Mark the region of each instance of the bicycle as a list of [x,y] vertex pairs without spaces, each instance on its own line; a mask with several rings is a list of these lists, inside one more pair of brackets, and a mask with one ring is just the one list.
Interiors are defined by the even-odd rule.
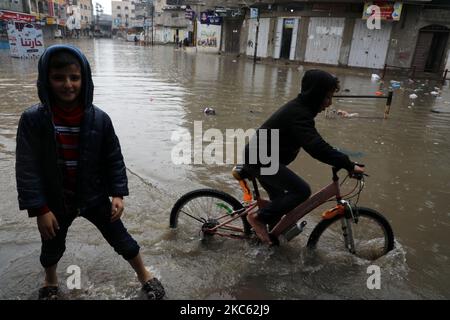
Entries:
[[[348,174],[340,185],[339,182],[338,169],[332,167],[332,182],[281,218],[275,226],[268,231],[273,244],[280,244],[280,238],[284,237],[288,242],[301,233],[308,222],[300,220],[314,209],[329,201],[336,201],[336,206],[322,213],[322,218],[314,228],[309,236],[306,247],[310,249],[344,250],[359,257],[371,260],[376,260],[394,248],[394,237],[392,229],[386,218],[380,213],[372,209],[358,206],[359,197],[365,185],[364,178],[367,174]],[[239,239],[248,239],[253,237],[251,227],[246,218],[246,215],[267,205],[268,200],[261,198],[256,179],[249,174],[242,165],[238,165],[232,169],[233,176],[239,183],[244,195],[242,202],[227,193],[213,189],[199,189],[187,193],[177,200],[171,211],[170,218],[170,228],[177,228],[180,214],[193,219],[186,219],[198,222],[192,231],[200,233],[202,240],[214,236],[220,236]],[[340,187],[348,178],[354,178],[356,183],[352,191],[341,197]],[[252,193],[246,180],[251,180],[253,187]],[[351,199],[356,197],[356,202],[352,204]]]

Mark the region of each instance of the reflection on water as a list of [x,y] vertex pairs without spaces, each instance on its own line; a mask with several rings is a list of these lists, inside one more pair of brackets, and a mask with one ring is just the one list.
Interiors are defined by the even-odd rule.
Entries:
[[[450,156],[450,91],[447,84],[438,98],[430,95],[437,83],[422,81],[413,83],[403,80],[401,89],[396,90],[389,120],[382,120],[384,105],[383,100],[335,99],[334,108],[359,113],[359,117],[346,119],[319,115],[316,121],[318,129],[331,144],[352,156],[353,160],[366,164],[370,178],[359,203],[383,212],[392,224],[398,242],[396,250],[376,262],[382,269],[382,290],[368,290],[366,286],[368,262],[344,256],[309,257],[304,251],[304,236],[282,247],[268,250],[250,243],[219,239],[206,246],[196,242],[187,244],[168,228],[168,217],[172,205],[181,194],[199,187],[219,188],[240,197],[239,191],[229,172],[233,165],[173,165],[170,152],[177,142],[171,140],[173,132],[184,129],[193,134],[193,121],[203,121],[203,130],[217,127],[224,135],[226,129],[257,128],[275,109],[298,94],[301,77],[306,68],[294,66],[253,65],[250,60],[224,56],[187,53],[169,46],[144,47],[107,40],[77,41],[91,62],[95,87],[94,103],[104,109],[112,117],[129,171],[131,195],[126,201],[125,224],[139,242],[146,262],[167,286],[168,298],[216,299],[250,298],[261,299],[412,298],[449,298],[450,273],[447,268],[449,256],[450,170],[447,164]],[[6,50],[0,50],[0,173],[5,192],[1,192],[0,237],[2,252],[0,259],[0,298],[34,298],[42,276],[38,262],[39,240],[35,222],[17,209],[13,166],[16,128],[19,116],[25,107],[37,101],[35,86],[37,61],[11,59]],[[93,227],[83,219],[75,222],[68,235],[68,249],[60,264],[60,279],[64,284],[66,266],[77,264],[82,268],[83,290],[65,293],[68,297],[81,299],[138,298],[132,273],[126,263],[112,251]],[[381,86],[369,80],[371,72],[331,69],[340,77],[342,94],[374,94]],[[303,152],[291,167],[308,181],[314,191],[329,182],[331,173],[328,167],[315,161]],[[205,107],[215,108],[216,115],[208,116],[203,113]],[[408,96],[414,92],[420,97],[412,101]],[[308,226],[318,219],[311,215]]]

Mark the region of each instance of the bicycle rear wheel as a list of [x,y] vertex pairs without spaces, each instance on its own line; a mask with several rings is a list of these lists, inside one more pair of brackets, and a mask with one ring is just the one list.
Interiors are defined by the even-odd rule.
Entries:
[[357,219],[353,219],[348,208],[344,215],[338,215],[330,219],[323,220],[315,227],[310,236],[307,244],[308,248],[332,252],[346,251],[368,260],[376,260],[394,248],[394,237],[392,229],[388,221],[379,213],[374,210],[367,208],[357,207],[359,208],[352,208],[353,214]]
[[243,210],[243,205],[236,199],[230,195],[221,191],[212,189],[200,189],[188,193],[182,196],[174,205],[171,211],[170,218],[170,228],[177,228],[180,223],[182,224],[182,231],[190,236],[211,236],[215,234],[219,234],[230,237],[244,237],[250,234],[250,226],[245,217],[238,218],[226,225],[217,229],[215,233],[208,232],[209,229],[218,225],[231,218],[234,211]]

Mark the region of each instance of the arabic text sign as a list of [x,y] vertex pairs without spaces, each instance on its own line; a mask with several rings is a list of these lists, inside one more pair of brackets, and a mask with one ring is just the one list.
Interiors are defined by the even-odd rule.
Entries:
[[201,12],[200,17],[200,22],[201,24],[214,25],[221,25],[222,23],[222,17],[212,15],[207,12]]
[[30,23],[26,23],[17,21],[8,21],[8,36],[10,47],[10,52],[11,56],[21,58],[38,58],[43,53],[44,49],[43,33],[39,25],[35,25]]
[[394,4],[375,1],[371,2],[366,2],[364,8],[363,15],[362,19],[368,19],[375,13],[369,8],[373,5],[378,6],[380,10],[380,20],[388,20],[399,21],[401,16],[402,6],[402,2],[395,2]]
[[29,22],[34,22],[35,20],[35,16],[27,14],[9,11],[4,10],[0,10],[0,20],[11,20]]

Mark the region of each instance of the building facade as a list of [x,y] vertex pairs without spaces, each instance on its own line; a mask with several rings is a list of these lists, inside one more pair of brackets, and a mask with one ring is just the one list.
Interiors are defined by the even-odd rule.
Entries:
[[134,22],[135,18],[135,1],[111,1],[112,9],[112,29],[114,34],[118,30],[125,30],[129,28],[133,27]]
[[[250,1],[246,3],[239,1],[185,1],[195,12],[196,35],[199,39],[195,43],[198,51],[220,52],[245,55],[261,59],[294,61],[305,63],[356,67],[374,69],[382,69],[385,65],[413,69],[419,72],[442,72],[446,65],[450,51],[450,3],[442,0],[391,1],[375,2],[379,6],[381,18],[380,25],[375,28],[368,26],[373,20],[370,13],[372,1],[345,0],[327,1],[316,0],[280,1]],[[209,30],[212,26],[210,22],[215,17],[222,18],[215,31]],[[205,45],[211,48],[216,42],[221,42],[212,50],[205,50]]]

